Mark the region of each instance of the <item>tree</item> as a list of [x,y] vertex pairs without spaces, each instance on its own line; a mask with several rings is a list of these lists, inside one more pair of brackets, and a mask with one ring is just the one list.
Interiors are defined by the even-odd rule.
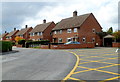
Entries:
[[114,28],[110,27],[107,32],[107,34],[113,34],[113,29]]
[[17,36],[16,35],[15,40],[17,43],[18,41],[24,39],[22,37]]
[[114,31],[113,36],[115,36],[117,42],[120,42],[120,30],[115,32]]

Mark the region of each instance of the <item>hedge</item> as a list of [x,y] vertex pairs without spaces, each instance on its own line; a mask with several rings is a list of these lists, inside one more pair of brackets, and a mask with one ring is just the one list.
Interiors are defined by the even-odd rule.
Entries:
[[22,45],[22,47],[25,47],[25,44],[26,40],[24,39],[21,40],[20,41],[19,39],[18,44]]
[[0,41],[0,52],[3,52],[12,51],[12,42],[8,41]]
[[28,49],[29,45],[41,44],[45,44],[43,45],[48,44],[51,42],[48,40],[42,40],[40,41],[26,41],[26,49],[27,47]]

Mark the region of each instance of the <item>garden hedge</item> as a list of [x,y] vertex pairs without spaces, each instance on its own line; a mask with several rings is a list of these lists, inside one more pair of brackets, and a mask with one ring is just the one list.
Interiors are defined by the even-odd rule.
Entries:
[[3,52],[12,51],[12,42],[8,41],[0,41],[0,52]]

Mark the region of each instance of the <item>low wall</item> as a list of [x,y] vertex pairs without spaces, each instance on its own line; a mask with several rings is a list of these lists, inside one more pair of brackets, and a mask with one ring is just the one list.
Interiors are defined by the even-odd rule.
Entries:
[[43,49],[49,49],[50,48],[49,45],[41,45],[40,48]]
[[112,47],[120,47],[120,43],[112,43]]
[[92,43],[89,43],[85,44],[73,44],[63,45],[65,44],[57,45],[49,45],[51,46],[47,45],[41,45],[41,48],[44,49],[72,49],[85,48],[94,48],[96,46]]
[[16,47],[22,47],[22,45],[16,45]]

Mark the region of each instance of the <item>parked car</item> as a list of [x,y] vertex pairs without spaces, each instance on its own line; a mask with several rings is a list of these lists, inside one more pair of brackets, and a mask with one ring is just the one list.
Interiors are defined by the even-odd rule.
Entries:
[[71,41],[66,43],[64,44],[80,44],[80,42],[75,41]]

